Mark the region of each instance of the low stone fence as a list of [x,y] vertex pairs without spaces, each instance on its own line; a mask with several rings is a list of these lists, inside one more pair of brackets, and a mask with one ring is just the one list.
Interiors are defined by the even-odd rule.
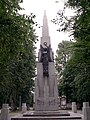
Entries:
[[[89,102],[83,102],[83,106],[82,111],[83,115],[82,120],[90,120],[90,109]],[[72,102],[72,112],[77,113],[77,107],[76,102]]]
[[[3,104],[1,111],[1,119],[0,120],[11,120],[9,119],[10,117],[9,110],[10,112],[9,107],[9,105],[7,104]],[[22,113],[23,113],[27,112],[27,108],[26,103],[22,103]]]
[[[83,114],[82,117],[83,115],[82,120],[90,120],[90,109],[89,102],[83,102],[83,107],[82,112]],[[1,111],[1,120],[9,120],[10,116],[9,115],[9,105],[7,104],[3,104]],[[73,113],[77,113],[77,107],[76,102],[72,102],[72,111]],[[26,103],[23,103],[22,106],[22,114],[26,112],[27,112],[27,108]]]

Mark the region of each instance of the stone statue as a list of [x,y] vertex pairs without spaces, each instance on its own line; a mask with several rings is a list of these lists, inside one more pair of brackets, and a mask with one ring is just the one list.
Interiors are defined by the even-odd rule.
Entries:
[[41,57],[39,62],[42,62],[43,66],[43,75],[48,77],[49,75],[49,69],[48,71],[49,62],[53,62],[54,61],[54,57],[52,57],[53,56],[53,52],[52,55],[51,57],[50,55],[51,50],[50,52],[50,45],[48,48],[47,43],[48,42],[44,42],[44,47],[40,46],[41,50]]

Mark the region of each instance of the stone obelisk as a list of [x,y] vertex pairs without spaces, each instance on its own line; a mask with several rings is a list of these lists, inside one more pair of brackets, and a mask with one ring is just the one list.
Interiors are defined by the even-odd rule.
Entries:
[[37,72],[37,77],[35,81],[35,110],[38,111],[54,111],[58,110],[58,98],[57,81],[55,72],[54,59],[53,53],[52,51],[50,39],[48,27],[48,23],[46,13],[46,11],[44,11],[43,22],[42,31],[42,35],[41,39],[39,52],[38,55]]

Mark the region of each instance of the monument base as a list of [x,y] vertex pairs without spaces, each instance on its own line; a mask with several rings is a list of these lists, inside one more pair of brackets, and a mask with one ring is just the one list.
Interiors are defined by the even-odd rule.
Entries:
[[35,111],[58,111],[58,108],[57,99],[53,98],[54,97],[49,97],[49,98],[44,100],[44,99],[39,97],[37,100],[37,105],[35,107]]
[[58,96],[57,85],[57,81],[56,76],[54,70],[55,72],[54,64],[53,62],[49,62],[49,77],[43,76],[43,71],[41,71],[43,68],[42,63],[37,63],[37,69],[38,67],[37,72],[37,79],[35,81],[35,111],[57,111],[59,109],[58,106]]
[[82,120],[82,117],[79,115],[77,114],[73,115],[75,114],[71,115],[66,111],[65,110],[63,111],[53,111],[55,112],[51,111],[36,111],[28,112],[22,115],[24,116],[20,117],[14,117],[10,119],[12,120]]

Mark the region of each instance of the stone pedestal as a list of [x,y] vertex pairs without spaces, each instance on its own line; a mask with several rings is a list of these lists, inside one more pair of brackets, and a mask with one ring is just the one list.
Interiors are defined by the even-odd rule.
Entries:
[[55,73],[54,63],[53,62],[49,62],[49,77],[44,77],[43,74],[43,70],[42,72],[43,68],[42,63],[37,63],[37,78],[35,82],[35,108],[36,112],[38,110],[44,111],[48,111],[52,110],[50,111],[58,110],[58,96],[57,85],[57,81]]
[[77,107],[76,102],[72,102],[72,112],[77,113]]
[[9,108],[8,104],[3,104],[1,111],[1,120],[9,120]]
[[83,120],[90,120],[90,109],[89,102],[83,102]]
[[22,113],[26,113],[27,112],[27,108],[26,103],[22,103]]

